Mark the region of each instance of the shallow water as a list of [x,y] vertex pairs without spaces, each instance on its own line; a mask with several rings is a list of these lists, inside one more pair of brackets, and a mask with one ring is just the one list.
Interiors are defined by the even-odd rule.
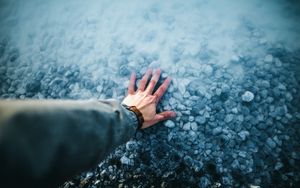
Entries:
[[77,99],[98,98],[116,98],[120,100],[124,97],[131,70],[137,72],[139,79],[148,67],[156,68],[161,67],[164,72],[163,79],[169,74],[173,79],[173,83],[159,106],[159,110],[174,109],[178,115],[176,119],[138,133],[131,141],[120,147],[94,170],[83,174],[64,184],[64,186],[94,185],[131,186],[135,185],[176,186],[184,187],[189,186],[208,187],[214,185],[239,187],[243,185],[275,186],[298,187],[300,175],[299,130],[300,36],[300,4],[296,1],[237,1],[224,2],[215,0],[185,1],[98,1],[94,0],[84,1],[0,0],[0,98],[61,98]]

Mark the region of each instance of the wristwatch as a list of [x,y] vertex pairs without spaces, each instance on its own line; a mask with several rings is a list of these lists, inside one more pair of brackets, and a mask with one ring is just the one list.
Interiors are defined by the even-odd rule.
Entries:
[[134,112],[134,113],[136,116],[138,120],[138,128],[136,129],[140,129],[142,126],[144,122],[144,119],[142,113],[138,110],[136,106],[128,106],[124,104],[122,104],[125,108],[133,112]]

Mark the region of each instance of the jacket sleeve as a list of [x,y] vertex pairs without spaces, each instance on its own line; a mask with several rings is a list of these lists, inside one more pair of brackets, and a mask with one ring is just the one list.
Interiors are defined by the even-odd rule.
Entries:
[[[110,152],[119,145],[127,141],[134,133],[138,124],[137,119],[133,112],[126,109],[114,100],[105,100],[101,101],[97,100],[76,101],[66,100],[30,100],[26,101],[0,101],[0,181],[0,185],[6,182],[33,186],[51,186],[64,181],[76,174],[93,167]],[[17,182],[13,182],[16,178]]]

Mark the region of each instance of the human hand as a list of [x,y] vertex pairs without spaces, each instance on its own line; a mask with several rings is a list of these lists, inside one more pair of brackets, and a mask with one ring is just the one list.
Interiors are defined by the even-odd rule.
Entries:
[[173,111],[165,111],[158,114],[156,112],[156,108],[159,101],[162,97],[166,91],[168,87],[171,82],[171,78],[169,77],[165,80],[161,86],[156,90],[154,94],[153,93],[155,87],[159,79],[161,73],[161,69],[157,69],[153,75],[147,87],[146,86],[147,83],[152,74],[152,69],[148,69],[140,82],[139,86],[137,91],[135,91],[135,85],[136,77],[135,73],[132,73],[128,89],[128,95],[124,99],[122,103],[128,106],[135,106],[143,114],[144,122],[141,129],[147,128],[161,121],[175,117],[176,113]]

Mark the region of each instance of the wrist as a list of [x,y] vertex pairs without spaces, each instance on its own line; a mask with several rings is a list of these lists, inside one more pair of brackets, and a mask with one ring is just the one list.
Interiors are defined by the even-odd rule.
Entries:
[[122,104],[126,109],[134,113],[136,117],[138,122],[138,126],[137,129],[141,129],[142,126],[144,122],[144,119],[142,113],[138,110],[136,106],[127,106],[126,104]]

